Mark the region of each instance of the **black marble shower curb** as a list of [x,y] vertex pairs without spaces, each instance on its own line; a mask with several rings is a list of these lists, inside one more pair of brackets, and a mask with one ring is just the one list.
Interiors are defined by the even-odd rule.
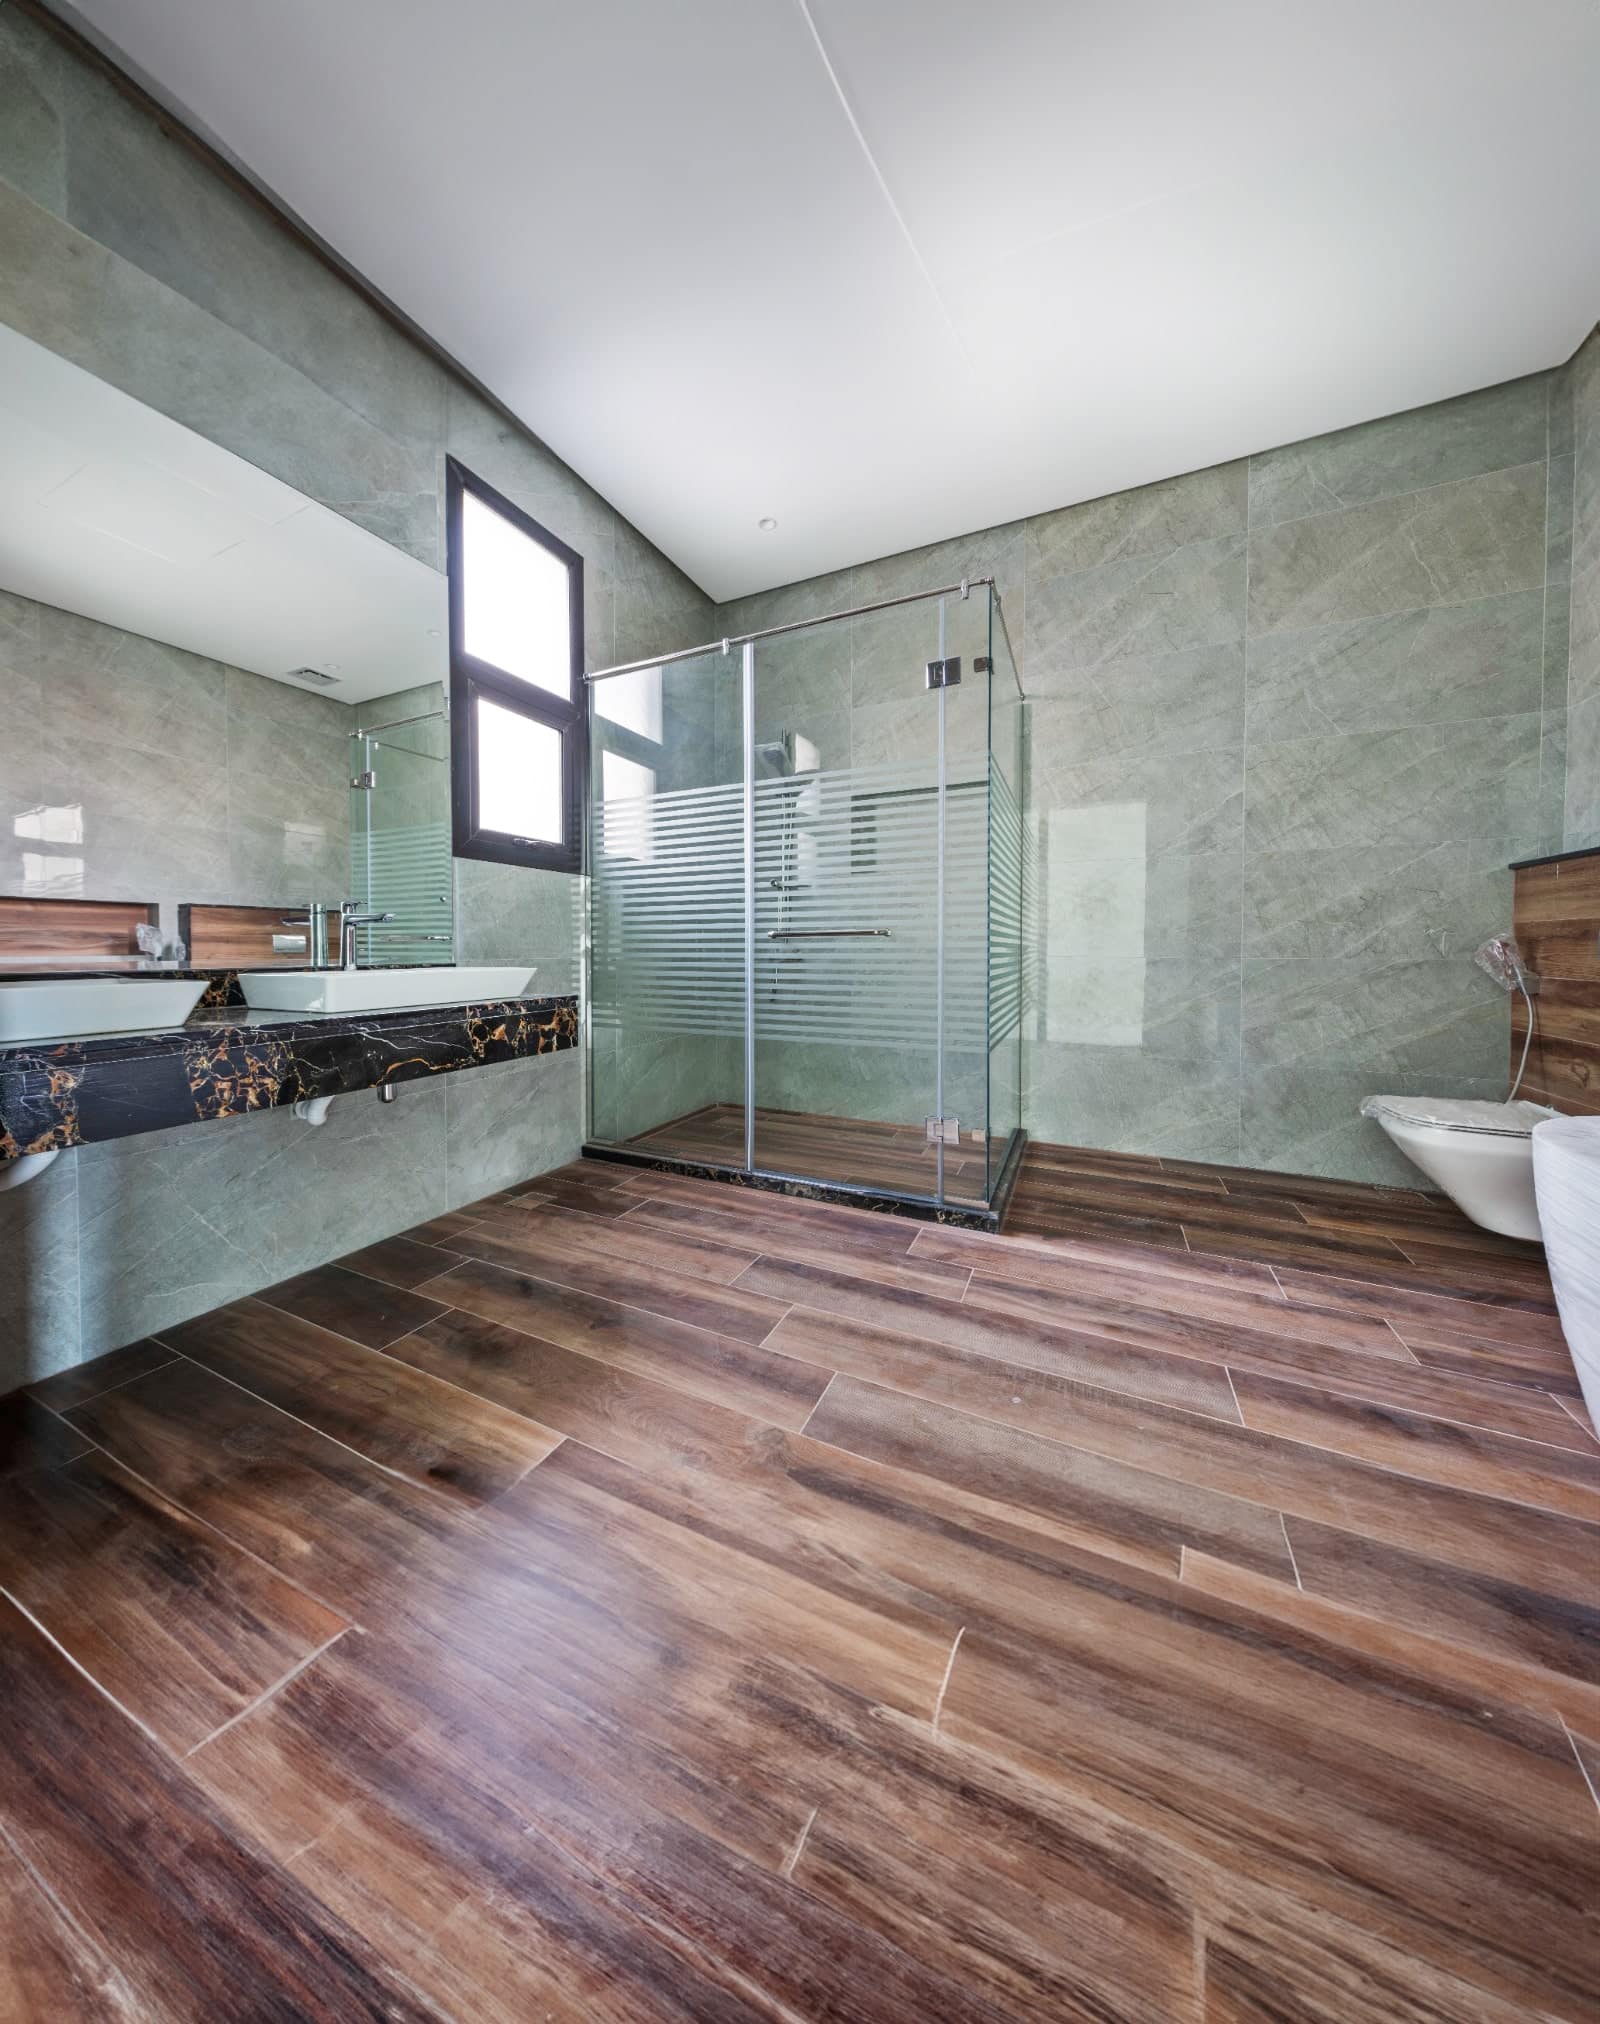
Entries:
[[99,1142],[567,1050],[577,1045],[577,998],[569,995],[348,1014],[256,1014],[245,1019],[226,1011],[198,1012],[180,1028],[0,1047],[0,1161]]
[[740,1188],[865,1209],[924,1222],[991,1233],[998,1230],[1020,1167],[1026,1134],[1019,1130],[1011,1134],[991,1205],[939,1204],[922,1198],[845,1183],[834,1183],[774,1172],[752,1172],[742,1168],[647,1153],[612,1145],[589,1142],[582,1147],[583,1157],[646,1170],[720,1182]]

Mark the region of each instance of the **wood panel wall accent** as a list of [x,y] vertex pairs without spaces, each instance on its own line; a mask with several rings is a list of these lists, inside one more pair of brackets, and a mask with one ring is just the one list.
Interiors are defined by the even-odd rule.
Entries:
[[[1514,871],[1514,931],[1528,967],[1542,979],[1535,999],[1535,1027],[1527,1074],[1518,1094],[1570,1114],[1600,1114],[1600,851],[1591,851],[1524,866]],[[1512,999],[1512,1073],[1520,1057],[1526,1027],[1525,1006],[1519,994]]]
[[158,916],[154,903],[15,897],[0,897],[0,970],[12,965],[33,969],[92,967],[107,959],[120,961],[138,957],[135,930],[140,924],[156,924]]
[[[308,958],[304,951],[286,953],[273,950],[272,935],[296,932],[283,926],[284,918],[304,916],[304,901],[264,907],[186,904],[179,907],[179,933],[187,946],[189,964],[196,969],[260,969],[272,967],[307,968]],[[328,943],[330,960],[339,960],[337,918],[329,923]]]

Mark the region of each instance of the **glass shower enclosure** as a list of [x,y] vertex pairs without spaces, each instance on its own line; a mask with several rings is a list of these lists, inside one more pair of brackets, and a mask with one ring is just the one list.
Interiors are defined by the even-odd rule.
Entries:
[[995,585],[976,579],[590,676],[589,991],[590,1149],[780,1187],[885,1201],[983,1224],[995,1218],[1020,1153],[1026,709]]
[[351,894],[363,903],[363,911],[392,914],[392,921],[357,930],[357,953],[360,966],[450,964],[455,956],[448,713],[438,684],[378,699],[363,712],[374,721],[359,725],[348,734],[350,794]]

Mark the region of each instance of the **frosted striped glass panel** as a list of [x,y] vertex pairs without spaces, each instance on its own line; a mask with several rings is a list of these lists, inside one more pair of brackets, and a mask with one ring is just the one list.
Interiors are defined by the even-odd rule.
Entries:
[[635,1035],[674,1033],[743,1037],[743,797],[741,782],[696,789],[620,796],[595,804],[592,830],[593,922],[591,1028]]
[[445,821],[372,829],[357,844],[366,861],[358,870],[358,882],[369,911],[387,911],[395,915],[393,923],[360,931],[359,962],[377,965],[451,963],[453,956],[453,872],[450,829]]
[[709,1158],[703,1121],[742,1158],[744,951],[744,835],[738,656],[717,653],[672,665],[650,680],[624,676],[614,697],[601,686],[592,720],[591,786],[590,1129],[594,1138],[614,1143],[635,1141],[687,1120],[681,1134],[651,1149]]

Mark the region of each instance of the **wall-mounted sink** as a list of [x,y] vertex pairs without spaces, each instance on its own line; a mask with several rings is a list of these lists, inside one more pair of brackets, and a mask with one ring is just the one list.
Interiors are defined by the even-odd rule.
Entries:
[[150,977],[104,977],[96,978],[45,978],[0,982],[0,1045],[93,1034],[179,1027],[187,1020],[206,987],[205,981]]
[[523,996],[536,972],[526,965],[496,966],[479,965],[395,969],[306,971],[289,969],[241,974],[239,980],[250,1008],[305,1012],[350,1013],[417,1007],[481,1003]]

